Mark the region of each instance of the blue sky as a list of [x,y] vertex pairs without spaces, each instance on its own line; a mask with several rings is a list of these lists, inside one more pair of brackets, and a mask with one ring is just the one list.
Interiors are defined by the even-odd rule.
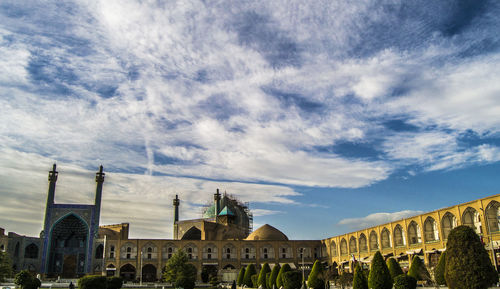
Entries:
[[95,171],[101,163],[107,172],[101,218],[103,224],[130,222],[132,237],[171,238],[172,216],[171,199],[177,194],[181,195],[181,219],[200,217],[201,207],[209,202],[217,187],[251,203],[257,227],[269,222],[293,239],[318,239],[499,193],[500,154],[500,3],[496,1],[394,1],[259,1],[6,1],[0,3],[0,98],[0,227],[23,234],[37,235],[41,229],[47,189],[47,172],[56,161],[60,173],[55,201],[90,203],[93,199]]

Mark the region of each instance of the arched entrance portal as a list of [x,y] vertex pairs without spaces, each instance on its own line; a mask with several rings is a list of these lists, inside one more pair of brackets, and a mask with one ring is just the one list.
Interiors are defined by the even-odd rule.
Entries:
[[142,273],[142,278],[143,282],[152,282],[156,281],[157,278],[156,277],[157,270],[155,266],[151,264],[146,264],[148,265],[143,266]]
[[88,225],[72,213],[59,221],[52,227],[50,238],[50,245],[48,271],[49,275],[59,275],[64,278],[74,278],[85,274],[86,253],[88,234]]
[[124,281],[130,281],[135,280],[136,274],[136,270],[134,266],[130,264],[126,264],[120,268],[120,277],[122,277]]

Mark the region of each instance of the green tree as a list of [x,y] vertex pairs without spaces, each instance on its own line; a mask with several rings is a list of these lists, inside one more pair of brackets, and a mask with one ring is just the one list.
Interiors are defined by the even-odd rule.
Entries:
[[177,288],[181,287],[185,289],[193,289],[195,284],[196,276],[196,267],[188,262],[188,258],[186,254],[183,250],[179,250],[169,259],[164,269],[163,278],[166,282],[172,283]]
[[[78,282],[78,288],[81,289],[107,289],[107,278],[103,276],[94,276],[90,275],[92,276],[85,276],[79,279]],[[32,288],[36,289],[36,287]]]
[[283,285],[285,289],[297,289],[301,287],[302,279],[302,273],[298,271],[287,271],[282,275],[283,281]]
[[440,285],[446,285],[445,275],[446,255],[446,251],[442,253],[440,257],[437,265],[434,271],[434,278],[437,284]]
[[272,272],[268,263],[264,263],[264,264],[261,268],[258,279],[257,283],[257,287],[259,287],[261,286],[265,289],[267,288],[266,279],[266,274]]
[[412,277],[416,279],[418,281],[428,281],[431,279],[428,271],[425,265],[422,260],[418,256],[414,256],[411,263],[410,268],[407,275]]
[[32,275],[26,270],[23,270],[16,274],[14,281],[15,284],[21,286],[22,289],[35,289],[39,288],[41,285],[41,281]]
[[473,229],[467,226],[458,226],[451,231],[448,237],[445,261],[445,277],[448,288],[453,289],[480,289],[487,288],[498,281],[498,274],[492,264],[488,254],[478,236]]
[[353,287],[353,289],[368,289],[368,282],[364,273],[359,263],[356,263],[355,267],[354,268]]
[[400,275],[403,274],[404,274],[398,262],[393,258],[389,258],[386,263],[392,278],[394,280],[395,277]]
[[396,276],[394,280],[394,289],[416,289],[417,284],[417,280],[414,278],[413,277],[402,274],[397,276]]
[[283,285],[283,274],[286,272],[291,271],[291,268],[288,263],[285,263],[281,268],[276,279],[276,284],[278,289],[285,285]]
[[[276,264],[273,268],[271,272],[270,278],[269,278],[268,282],[268,286],[266,286],[270,289],[279,289],[278,288],[276,283],[279,272],[281,268],[279,264]],[[274,288],[273,287],[274,285]]]
[[237,282],[236,282],[238,286],[242,286],[243,284],[245,271],[245,267],[241,267],[237,278]]
[[390,274],[389,270],[380,252],[378,250],[374,256],[372,260],[369,275],[368,282],[369,288],[374,289],[391,289],[392,287],[393,281]]
[[122,288],[123,283],[123,279],[121,277],[117,277],[115,276],[113,277],[107,277],[107,289],[118,289]]
[[9,257],[7,254],[7,253],[0,251],[0,282],[3,282],[5,279],[6,278],[11,276],[12,272],[11,262]]
[[316,260],[308,277],[307,282],[308,288],[320,289],[324,289],[323,271],[324,271],[323,267],[320,261]]
[[256,269],[254,264],[249,264],[246,269],[243,281],[243,285],[245,285],[248,287],[253,287],[252,276],[256,274]]
[[254,285],[251,287],[255,288],[258,288],[258,285],[257,284],[259,275],[257,274],[255,274],[251,276],[252,284]]

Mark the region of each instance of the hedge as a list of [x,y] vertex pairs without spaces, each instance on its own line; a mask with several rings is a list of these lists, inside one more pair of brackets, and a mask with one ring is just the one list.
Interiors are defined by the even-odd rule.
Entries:
[[374,289],[392,289],[393,281],[388,268],[382,257],[381,252],[377,251],[374,256],[372,260],[370,270],[368,282],[369,288]]

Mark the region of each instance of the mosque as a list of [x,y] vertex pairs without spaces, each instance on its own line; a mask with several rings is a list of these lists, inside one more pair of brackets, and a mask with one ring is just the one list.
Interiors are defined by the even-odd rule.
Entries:
[[49,184],[43,230],[38,237],[22,236],[12,232],[5,234],[5,230],[0,228],[0,248],[10,256],[14,272],[25,270],[41,274],[47,278],[75,278],[88,274],[102,274],[108,276],[121,276],[126,280],[141,280],[145,282],[152,282],[160,279],[162,269],[175,252],[182,250],[186,253],[191,263],[196,266],[199,280],[203,279],[203,272],[215,273],[224,281],[235,280],[240,268],[249,264],[261,265],[268,262],[271,266],[288,263],[292,268],[310,270],[314,261],[319,260],[327,266],[340,272],[352,271],[353,261],[368,266],[374,253],[380,250],[385,258],[395,258],[406,271],[412,257],[422,258],[428,267],[435,267],[441,253],[446,250],[446,240],[451,229],[459,225],[465,225],[475,228],[497,269],[500,262],[500,229],[499,222],[500,194],[400,220],[321,240],[289,240],[285,233],[267,224],[253,231],[253,217],[248,205],[225,193],[221,194],[218,189],[213,196],[213,204],[206,206],[200,219],[178,220],[182,201],[176,196],[173,200],[174,214],[173,239],[129,239],[129,223],[100,225],[100,211],[105,175],[102,165],[96,175],[96,190],[94,204],[54,204],[55,190],[58,174],[55,163],[48,177]]

